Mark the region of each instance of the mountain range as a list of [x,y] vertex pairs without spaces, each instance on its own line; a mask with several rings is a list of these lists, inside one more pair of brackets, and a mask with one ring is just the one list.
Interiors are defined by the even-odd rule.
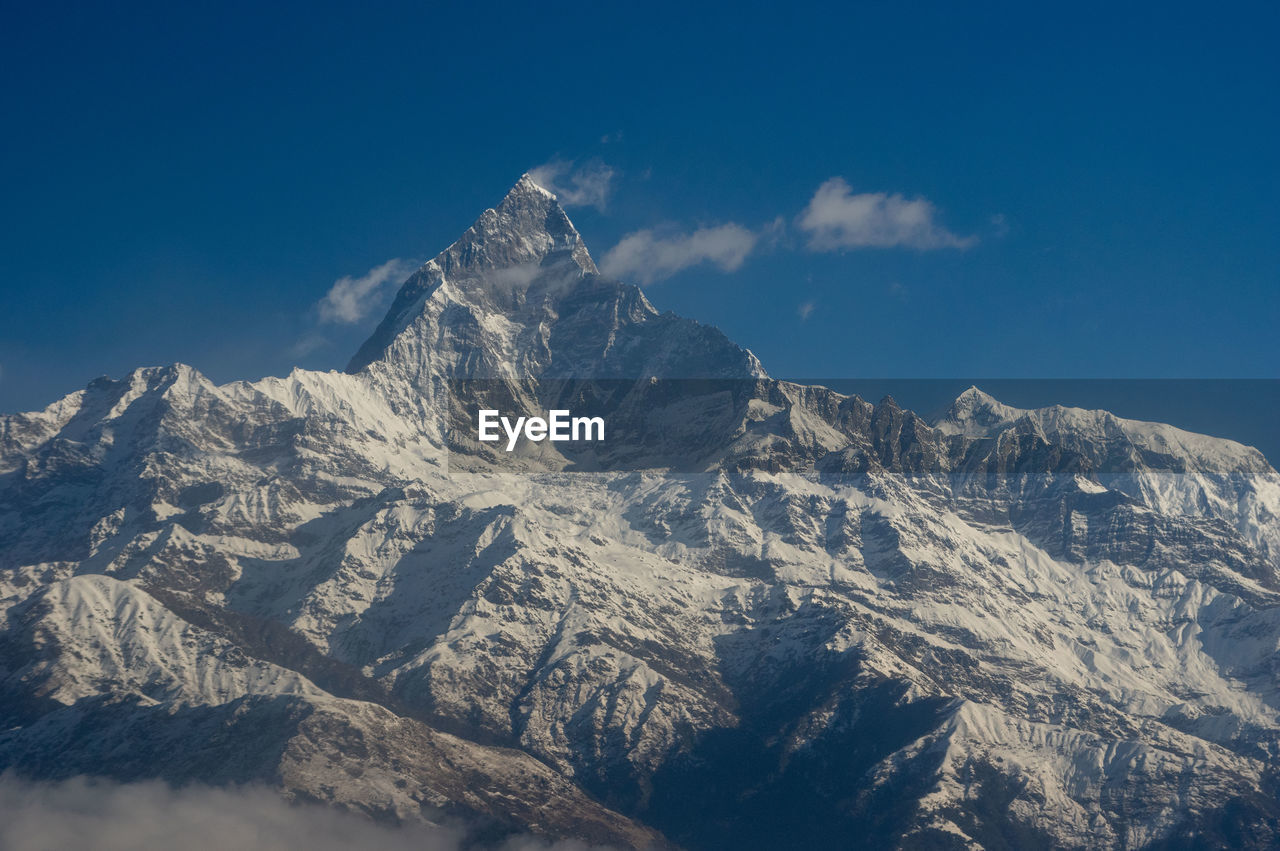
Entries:
[[[393,822],[463,823],[478,845],[522,832],[627,848],[1265,848],[1280,845],[1280,475],[1257,450],[1230,441],[1076,408],[1014,409],[972,387],[930,421],[896,405],[771,378],[757,358],[713,327],[657,310],[637,287],[602,276],[557,199],[526,176],[456,242],[405,280],[386,316],[342,373],[312,371],[218,386],[187,365],[139,369],[119,380],[101,379],[37,412],[0,416],[0,769],[40,781],[78,776],[271,786],[294,801],[320,802]],[[600,446],[531,444],[512,454],[468,439],[478,406],[533,415],[560,406],[605,410],[611,440]]]

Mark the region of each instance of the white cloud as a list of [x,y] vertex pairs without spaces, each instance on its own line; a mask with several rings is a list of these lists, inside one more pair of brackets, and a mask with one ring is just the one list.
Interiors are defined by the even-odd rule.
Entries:
[[140,848],[181,848],[187,851],[279,851],[304,847],[310,851],[345,851],[356,847],[393,851],[460,851],[464,849],[495,848],[499,851],[588,851],[595,847],[571,839],[555,842],[525,834],[508,837],[497,845],[476,845],[460,825],[434,826],[410,824],[400,827],[377,823],[358,815],[312,803],[290,803],[273,790],[259,786],[231,787],[186,786],[178,790],[158,781],[119,783],[110,780],[75,778],[57,783],[27,782],[8,774],[0,776],[0,847],[12,851],[89,848],[101,851],[129,851]]
[[535,279],[542,270],[541,265],[536,262],[522,264],[494,270],[490,273],[490,278],[496,282],[517,288],[525,288]]
[[378,825],[358,816],[315,805],[292,805],[268,789],[189,787],[177,790],[157,781],[124,784],[78,778],[59,783],[25,783],[8,776],[0,778],[0,847],[14,851],[60,848],[91,848],[109,851],[143,848],[180,848],[198,851],[232,848],[256,851],[304,847],[313,851],[341,851],[348,848],[415,849],[454,851],[461,845],[462,833],[450,829],[395,828]]
[[760,242],[759,248],[766,249],[776,249],[783,243],[787,236],[787,228],[785,216],[777,216],[774,220],[761,227],[758,231]]
[[566,207],[581,206],[591,206],[603,212],[616,172],[612,167],[599,160],[590,160],[577,167],[574,162],[560,159],[554,159],[529,171],[530,178],[536,183],[556,195],[561,205]]
[[702,228],[688,234],[660,236],[652,228],[630,233],[604,255],[601,265],[603,273],[616,278],[647,284],[669,277],[684,269],[707,262],[729,273],[738,269],[756,246],[760,235],[738,224],[731,223],[718,226]]
[[353,324],[362,320],[375,308],[380,306],[384,286],[401,282],[412,269],[414,264],[399,258],[395,258],[371,269],[360,277],[345,276],[337,280],[319,304],[319,317],[321,322]]
[[808,234],[807,248],[812,251],[828,251],[850,248],[877,248],[904,247],[922,250],[949,248],[964,249],[976,243],[976,237],[960,237],[936,222],[936,207],[925,198],[908,199],[899,194],[873,193],[852,194],[851,186],[842,178],[834,176],[820,186],[797,221],[797,226]]
[[294,358],[303,358],[329,345],[329,340],[321,334],[312,332],[305,335],[296,341],[288,350],[289,355]]
[[814,311],[816,306],[813,301],[805,301],[798,306],[797,310],[797,314],[802,321],[807,321]]

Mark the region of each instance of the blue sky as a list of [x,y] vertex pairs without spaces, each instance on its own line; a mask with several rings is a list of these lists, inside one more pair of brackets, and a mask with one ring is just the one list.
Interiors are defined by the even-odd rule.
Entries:
[[[1275,4],[948,4],[750,5],[579,4],[560,2],[472,8],[306,4],[137,5],[10,4],[0,35],[4,132],[0,136],[0,245],[5,309],[0,312],[0,411],[36,408],[102,374],[182,360],[220,381],[287,372],[292,365],[340,369],[376,319],[404,262],[434,256],[527,170],[538,167],[578,203],[568,208],[596,258],[642,282],[656,305],[718,326],[759,355],[773,375],[861,377],[1278,377],[1275,332],[1280,316],[1279,13]],[[340,279],[345,300],[322,301]]]

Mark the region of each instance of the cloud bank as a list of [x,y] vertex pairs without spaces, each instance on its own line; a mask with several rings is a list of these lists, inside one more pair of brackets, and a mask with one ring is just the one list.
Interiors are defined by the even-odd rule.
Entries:
[[248,851],[306,848],[310,851],[344,851],[351,848],[376,848],[391,851],[454,851],[462,842],[462,834],[446,829],[384,827],[355,815],[315,805],[292,805],[273,792],[259,788],[226,788],[192,787],[176,790],[158,781],[124,784],[78,778],[55,784],[25,783],[7,775],[0,779],[0,847],[14,851],[61,848],[93,848],[102,851],[167,848],[204,851],[233,848]]
[[555,159],[529,170],[529,176],[534,182],[556,195],[560,204],[565,207],[589,206],[604,211],[616,172],[612,167],[599,160],[590,160],[577,167],[572,161]]
[[354,324],[362,320],[375,308],[380,306],[384,288],[389,284],[399,283],[412,271],[413,265],[410,261],[395,258],[371,269],[359,277],[345,276],[337,280],[318,304],[320,321],[326,323]]
[[976,242],[976,237],[960,237],[936,222],[937,211],[933,204],[925,198],[908,199],[899,194],[875,193],[854,194],[844,178],[834,177],[821,184],[797,221],[798,228],[808,234],[807,249],[818,252],[857,248],[881,248],[904,247],[923,251],[947,248],[966,249]]
[[760,235],[738,224],[731,223],[718,226],[701,228],[687,234],[659,235],[653,228],[630,233],[605,254],[601,263],[601,271],[612,277],[648,284],[671,276],[684,269],[707,262],[726,272],[731,272],[741,267],[760,239]]
[[[218,787],[194,786],[176,789],[157,781],[121,784],[109,781],[75,778],[59,783],[30,783],[8,775],[0,776],[0,847],[9,851],[92,848],[96,851],[133,851],[137,849],[182,849],[186,851],[287,851],[302,848],[312,851],[347,851],[351,849],[377,849],[381,851],[460,851],[479,847],[468,843],[462,829],[421,825],[398,827],[378,824],[357,815],[314,804],[291,804],[272,790],[261,787]],[[551,842],[530,836],[515,836],[497,846],[498,851],[588,851],[589,845],[573,841]]]

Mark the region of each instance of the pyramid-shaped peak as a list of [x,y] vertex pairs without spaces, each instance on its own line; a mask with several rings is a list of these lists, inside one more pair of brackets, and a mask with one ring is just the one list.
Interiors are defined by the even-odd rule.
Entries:
[[972,385],[954,399],[947,414],[948,418],[958,421],[977,418],[989,420],[993,419],[1012,418],[1019,411],[1005,405],[989,394],[981,390],[976,385]]
[[524,174],[496,207],[486,210],[466,232],[435,260],[446,276],[481,275],[507,269],[570,263],[582,273],[596,274],[597,270],[580,235],[552,193],[536,183],[529,175]]
[[557,197],[554,193],[536,182],[532,176],[525,172],[504,198],[503,205],[514,199],[531,194],[536,196],[541,195],[556,201]]
[[983,391],[975,385],[971,385],[957,397],[955,401],[956,405],[971,409],[976,407],[983,406],[999,405],[1001,403],[989,394]]
[[525,301],[531,288],[536,288],[544,299],[549,292],[568,292],[598,272],[582,238],[554,196],[525,173],[495,207],[485,210],[453,244],[429,261],[404,282],[386,316],[349,363],[348,371],[356,372],[381,356],[397,337],[421,312],[425,300],[447,283],[451,297],[463,300],[472,308],[491,313],[511,313]]
[[967,434],[971,436],[982,436],[990,430],[1018,419],[1025,411],[1002,403],[975,385],[971,386],[957,396],[945,413],[933,423],[947,432]]

